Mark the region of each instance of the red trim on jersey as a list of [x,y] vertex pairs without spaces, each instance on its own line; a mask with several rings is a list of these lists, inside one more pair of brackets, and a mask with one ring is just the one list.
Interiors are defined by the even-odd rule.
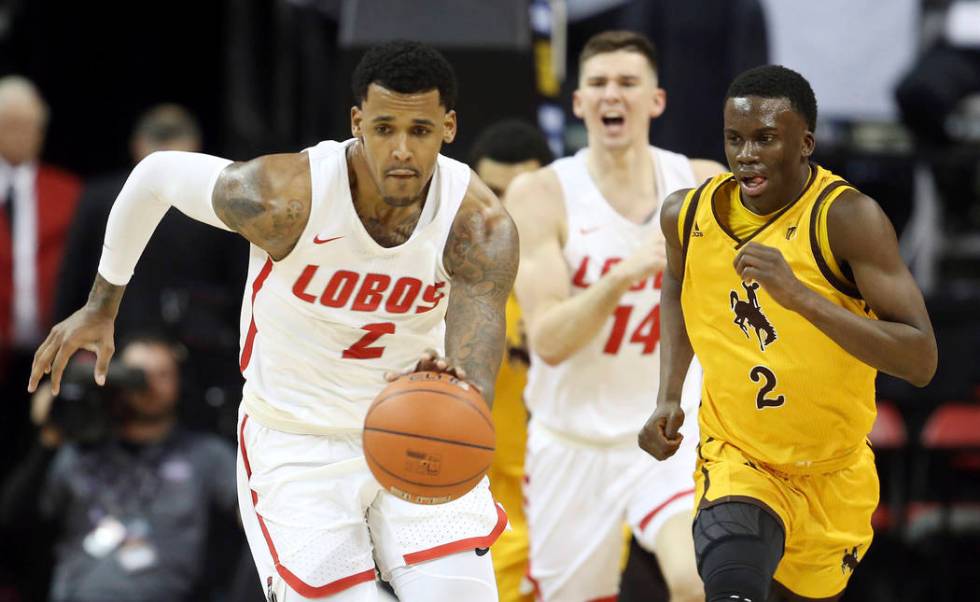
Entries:
[[[273,560],[276,571],[291,588],[305,598],[318,598],[328,595],[332,595],[361,583],[375,580],[375,573],[374,568],[318,586],[313,586],[305,582],[280,563],[276,548],[263,518],[256,510],[255,514]],[[245,444],[244,433],[245,426],[248,420],[248,414],[242,419],[239,431],[239,440],[242,457],[247,476],[251,478],[251,469]],[[251,496],[254,510],[258,500],[258,494],[251,489]],[[267,265],[272,265],[270,261]]]
[[525,576],[532,585],[533,592],[533,596],[536,601],[539,601],[543,599],[539,582],[532,576],[531,569],[531,560],[529,556],[527,563],[527,567],[526,571]]
[[424,550],[404,555],[404,561],[408,564],[413,564],[438,558],[464,550],[480,548],[488,548],[494,543],[505,528],[507,523],[507,515],[501,506],[496,504],[498,519],[496,525],[488,535],[481,537],[475,537],[459,540]]
[[639,526],[640,530],[643,531],[656,515],[671,503],[685,496],[693,494],[695,490],[692,487],[692,489],[681,491],[670,497],[651,511],[640,521]]
[[257,333],[257,329],[254,318],[254,304],[258,293],[272,269],[273,265],[271,258],[269,257],[253,283],[252,288],[253,292],[252,297],[251,321],[244,345],[242,351],[240,361],[240,370],[243,374],[249,364],[253,348],[255,336]]

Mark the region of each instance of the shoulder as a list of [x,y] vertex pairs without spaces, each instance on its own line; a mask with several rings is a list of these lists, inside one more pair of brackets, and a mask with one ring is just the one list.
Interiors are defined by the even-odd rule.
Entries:
[[564,222],[565,214],[563,191],[557,173],[552,166],[547,166],[531,172],[519,175],[511,184],[507,192],[505,202],[507,209],[513,216],[521,229],[530,228],[550,230]]
[[307,152],[296,153],[266,155],[247,161],[235,162],[226,167],[219,179],[217,185],[223,188],[241,188],[242,192],[261,193],[266,196],[288,190],[310,190],[310,170]]
[[685,203],[686,199],[694,188],[684,188],[672,192],[664,201],[661,211],[661,227],[665,236],[668,240],[673,241],[679,236],[678,231],[678,224],[680,219],[680,215]]
[[46,164],[40,164],[38,167],[38,178],[46,180],[50,185],[71,190],[76,190],[80,189],[82,184],[80,179],[75,175],[67,171],[57,167]]
[[689,158],[688,160],[696,181],[699,183],[707,179],[728,171],[726,167],[716,161],[712,160],[695,158]]
[[827,212],[827,232],[834,255],[845,261],[872,251],[884,242],[897,240],[890,220],[876,201],[867,195],[855,189],[848,189],[835,198]]
[[267,155],[249,161],[232,163],[222,171],[215,185],[212,196],[213,207],[219,218],[232,229],[270,254],[273,259],[282,259],[291,251],[306,225],[310,212],[312,197],[310,169],[307,152],[289,154]]

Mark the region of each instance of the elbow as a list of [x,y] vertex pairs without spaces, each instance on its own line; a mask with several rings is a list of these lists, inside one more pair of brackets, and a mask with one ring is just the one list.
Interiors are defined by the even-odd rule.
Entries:
[[533,351],[535,361],[540,361],[549,366],[556,366],[568,359],[570,354],[563,350],[560,346],[555,344],[555,338],[541,328],[535,328],[528,325],[527,338],[527,343],[529,351]]
[[546,365],[554,367],[568,359],[569,355],[561,349],[547,343],[542,345],[536,345],[533,340],[528,340],[529,346],[534,352],[535,356],[535,360],[539,360]]
[[545,353],[536,352],[537,359],[539,359],[545,364],[552,367],[558,365],[567,359],[566,355],[554,352],[543,352]]
[[919,355],[913,366],[912,366],[906,379],[911,384],[920,388],[927,386],[933,378],[937,370],[938,362],[938,351],[934,337],[930,337],[926,348],[923,353]]

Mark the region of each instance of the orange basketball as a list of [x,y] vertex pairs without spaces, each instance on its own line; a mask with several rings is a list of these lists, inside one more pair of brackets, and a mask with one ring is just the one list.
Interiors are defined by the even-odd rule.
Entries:
[[363,436],[363,445],[367,463],[374,476],[387,491],[409,502],[420,504],[440,504],[461,497],[479,483],[491,465],[495,447],[495,434],[490,412],[480,392],[471,385],[445,373],[419,372],[402,377],[388,385],[373,402],[366,415]]

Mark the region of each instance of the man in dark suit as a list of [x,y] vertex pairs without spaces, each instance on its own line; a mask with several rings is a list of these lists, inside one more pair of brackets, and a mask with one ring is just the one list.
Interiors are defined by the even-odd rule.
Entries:
[[[247,262],[247,244],[240,238],[197,222],[176,211],[171,211],[163,219],[144,252],[138,269],[129,284],[116,321],[115,337],[118,342],[134,332],[156,332],[180,342],[188,354],[184,379],[186,396],[191,399],[206,396],[209,404],[191,403],[181,405],[182,420],[191,427],[214,429],[226,412],[234,412],[234,403],[220,403],[229,396],[223,394],[241,387],[237,358],[240,307]],[[108,215],[129,174],[128,168],[87,181],[70,231],[55,298],[54,321],[61,321],[85,303],[99,263]],[[198,152],[203,148],[200,127],[193,115],[184,107],[174,104],[160,104],[150,108],[137,119],[130,138],[130,154],[134,165],[153,152],[169,150]],[[233,430],[237,416],[231,416],[228,422]]]

